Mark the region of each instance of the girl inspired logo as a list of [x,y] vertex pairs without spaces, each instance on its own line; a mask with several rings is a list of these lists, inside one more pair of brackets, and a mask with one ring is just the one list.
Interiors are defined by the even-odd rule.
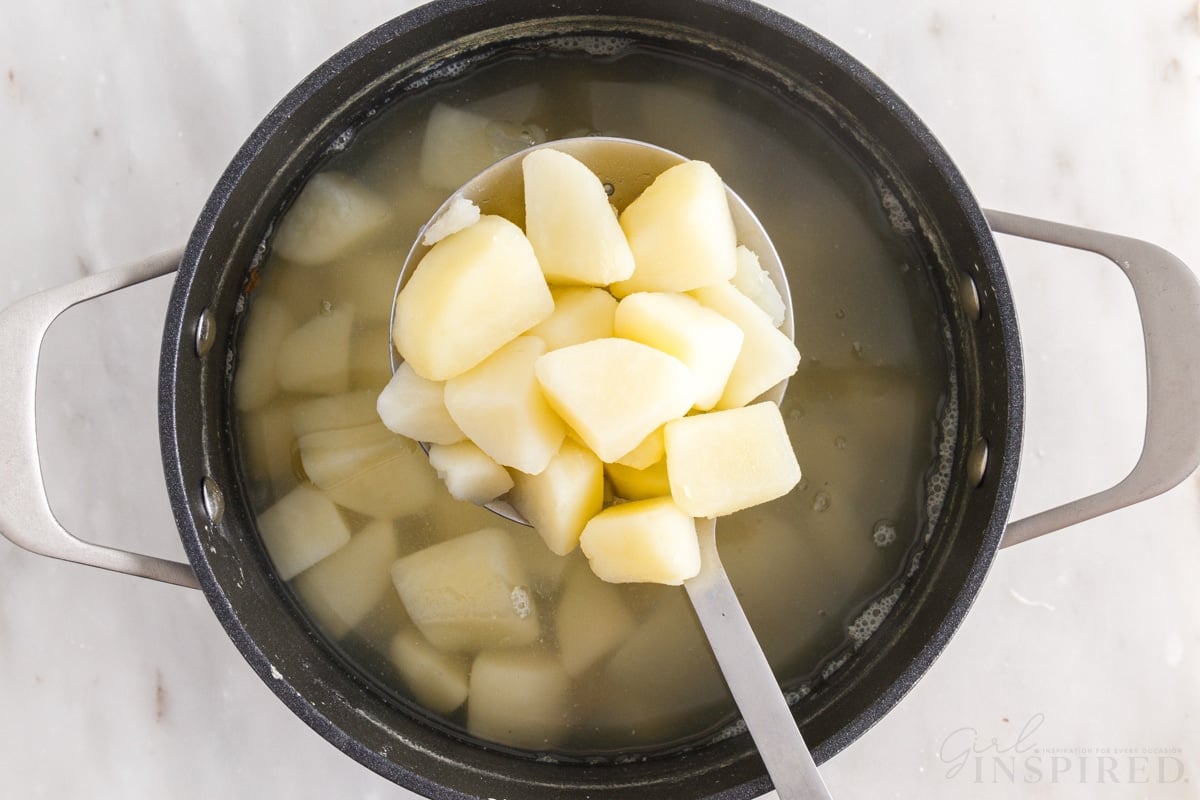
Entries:
[[1034,736],[1045,721],[1045,716],[1039,713],[1032,716],[1011,739],[1005,740],[998,737],[983,738],[975,727],[965,727],[954,730],[944,739],[938,752],[938,759],[947,765],[946,779],[969,780],[974,783],[1011,784],[1067,783],[1096,784],[1170,784],[1185,781],[1185,771],[1180,748],[1126,747],[1047,747],[1039,745]]

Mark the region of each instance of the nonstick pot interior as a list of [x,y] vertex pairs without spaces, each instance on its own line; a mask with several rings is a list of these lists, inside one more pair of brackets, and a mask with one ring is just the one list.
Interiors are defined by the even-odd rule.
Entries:
[[[187,248],[167,317],[160,376],[160,422],[166,475],[182,539],[209,602],[248,663],[293,711],[337,747],[387,778],[430,797],[753,797],[770,788],[749,736],[737,736],[694,750],[626,763],[547,763],[466,742],[374,687],[315,632],[272,569],[258,539],[236,459],[229,393],[239,324],[272,223],[340,134],[364,122],[369,112],[502,48],[543,46],[546,38],[577,34],[630,37],[751,79],[808,111],[871,168],[904,208],[940,296],[954,357],[952,394],[960,412],[952,478],[945,506],[913,573],[886,621],[831,679],[794,706],[805,736],[820,763],[846,746],[891,708],[927,669],[966,613],[994,556],[1009,506],[1016,468],[1022,410],[1019,346],[1007,285],[990,233],[966,185],[939,145],[905,105],[857,62],[809,30],[773,12],[741,2],[571,0],[553,5],[523,0],[432,3],[375,30],[327,61],[275,108],[240,150],[206,205]],[[205,314],[215,323],[216,343],[201,356],[196,348],[196,327]],[[979,460],[986,442],[986,466],[977,485],[968,460]]]

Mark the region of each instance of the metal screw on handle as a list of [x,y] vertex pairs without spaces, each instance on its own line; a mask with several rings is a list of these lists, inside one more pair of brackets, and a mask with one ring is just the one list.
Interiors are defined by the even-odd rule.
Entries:
[[43,555],[198,589],[198,584],[192,568],[187,564],[90,543],[77,538],[59,524],[48,504],[40,467],[35,422],[35,394],[39,357],[44,334],[57,317],[76,304],[177,270],[181,251],[165,253],[127,267],[110,270],[22,299],[0,312],[0,375],[4,376],[5,390],[0,395],[0,418],[6,421],[0,429],[0,533],[18,546]]
[[1146,426],[1142,452],[1135,467],[1122,481],[1108,489],[1009,524],[1000,546],[1007,547],[1154,497],[1177,485],[1200,465],[1200,355],[1200,281],[1181,260],[1157,245],[1127,237],[988,209],[984,212],[991,228],[996,232],[1097,253],[1114,262],[1132,284],[1141,320],[1145,344],[1147,395]]

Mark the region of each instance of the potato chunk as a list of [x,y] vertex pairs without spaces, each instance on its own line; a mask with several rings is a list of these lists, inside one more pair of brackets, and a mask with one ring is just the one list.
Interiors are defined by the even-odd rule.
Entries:
[[285,580],[289,580],[337,550],[350,540],[349,529],[333,502],[320,491],[309,485],[300,485],[258,516],[258,525],[262,540],[280,577]]
[[697,395],[694,407],[699,410],[710,410],[721,397],[741,349],[744,334],[736,324],[684,294],[660,292],[638,292],[625,297],[617,307],[614,322],[614,335],[644,343],[677,358],[687,366],[693,375]]
[[552,552],[562,557],[575,549],[586,522],[602,509],[604,492],[602,464],[594,453],[568,439],[564,441],[544,471],[536,475],[514,475],[514,487],[509,499],[513,506],[530,522]]
[[549,653],[505,650],[491,650],[479,654],[472,664],[467,712],[467,727],[472,734],[485,739],[534,750],[551,749],[565,737],[570,723],[570,679],[557,658]]
[[415,630],[407,629],[397,633],[390,644],[389,653],[392,662],[417,701],[435,713],[448,714],[461,706],[468,697],[468,683],[469,663],[466,657],[443,652],[436,649]]
[[447,445],[461,441],[467,437],[454,421],[445,407],[444,396],[444,382],[430,381],[416,374],[408,362],[404,362],[399,365],[388,384],[379,395],[375,406],[378,416],[391,431],[421,442]]
[[390,522],[375,521],[369,524],[350,538],[350,542],[295,578],[294,588],[307,608],[330,635],[340,639],[365,619],[391,588],[389,566],[400,554],[396,530]]
[[626,500],[639,500],[670,495],[670,487],[665,458],[644,469],[636,469],[620,463],[605,464],[605,471],[612,484],[615,494]]
[[667,465],[672,497],[676,505],[693,517],[713,517],[727,514],[783,496],[799,482],[801,475],[780,411],[773,402],[766,401],[750,406],[688,417],[670,422],[665,427]]
[[237,369],[234,380],[234,400],[239,411],[249,411],[262,407],[276,395],[279,389],[276,366],[283,343],[296,328],[296,323],[288,306],[270,297],[255,298],[252,305],[252,314],[247,321],[247,328],[238,349]]
[[547,402],[535,377],[535,364],[545,351],[545,343],[536,337],[522,336],[509,343],[475,367],[447,382],[444,394],[445,403],[450,415],[467,437],[499,464],[514,468],[528,474],[536,474],[544,470],[561,445],[566,431],[564,423]]
[[614,462],[626,466],[636,469],[644,469],[662,460],[665,455],[665,449],[662,426],[650,434],[636,447]]
[[[440,103],[431,110],[423,141],[419,170],[421,181],[429,186],[449,191],[456,189],[499,159],[544,140],[544,133],[531,126],[522,127],[514,122],[524,118],[532,106],[522,98],[515,102],[490,103],[492,107],[456,108]],[[500,115],[503,119],[494,119],[492,115]]]
[[800,354],[788,336],[775,327],[765,313],[748,298],[730,284],[722,283],[698,289],[690,293],[702,304],[718,312],[738,325],[745,333],[742,348],[722,395],[714,408],[721,409],[735,408],[748,404],[783,380],[795,373],[800,360]]
[[466,441],[448,445],[433,445],[428,452],[430,464],[437,472],[454,498],[482,505],[508,492],[513,486],[513,480],[507,471],[471,442]]
[[740,244],[736,249],[737,267],[731,283],[767,314],[773,326],[778,327],[784,322],[786,307],[779,290],[770,276],[761,266],[758,255],[746,247]]
[[414,442],[394,435],[378,422],[370,425],[312,433],[301,437],[298,443],[302,465],[310,480],[325,491],[333,501],[352,510],[380,519],[391,519],[420,511],[430,504],[434,496],[436,478],[424,454]]
[[397,350],[419,375],[433,381],[445,381],[475,366],[512,339],[550,316],[555,306],[534,251],[518,226],[498,216],[483,216],[478,222],[440,241],[422,258],[396,301],[393,337]]
[[563,665],[569,676],[577,678],[598,662],[628,637],[635,626],[634,617],[615,587],[598,579],[588,568],[574,568],[567,579],[555,617],[555,628]]
[[599,338],[613,337],[613,326],[617,303],[610,293],[603,289],[593,287],[551,286],[550,290],[555,304],[554,312],[547,319],[530,329],[528,333],[543,339],[549,351]]
[[375,392],[364,390],[306,400],[296,404],[291,410],[291,423],[295,436],[299,437],[316,432],[369,425],[378,422],[375,407],[376,401]]
[[559,349],[539,357],[534,370],[550,405],[587,445],[605,462],[611,462],[627,454],[663,423],[684,414],[694,404],[696,395],[691,373],[681,361],[652,347],[625,339],[608,338]]
[[610,289],[618,298],[639,291],[685,291],[731,279],[736,271],[736,233],[722,180],[708,163],[690,161],[672,167],[659,175],[649,187],[621,213],[620,224],[628,239],[635,261],[635,271],[629,279],[612,284]]
[[303,188],[282,220],[272,240],[272,248],[284,258],[298,264],[319,264],[327,262],[344,252],[366,235],[380,226],[389,216],[389,209],[385,200],[352,178],[342,173],[327,171],[314,175]]
[[596,575],[607,582],[650,582],[677,585],[699,573],[700,555],[694,520],[666,497],[611,506],[592,518],[585,527],[579,543]]
[[392,579],[409,615],[422,634],[438,649],[456,652],[472,652],[491,647],[510,647],[530,644],[538,638],[540,631],[539,619],[516,548],[509,534],[499,528],[486,528],[426,548],[396,561],[391,568]]
[[345,304],[319,314],[289,334],[280,346],[276,367],[277,382],[285,390],[304,393],[333,394],[344,392],[349,389],[350,367],[350,346],[355,312],[351,305]]
[[293,459],[295,438],[291,419],[292,406],[281,403],[273,403],[259,410],[243,413],[240,420],[239,430],[245,467],[248,476],[254,480],[268,483],[275,497],[280,497],[295,488],[300,479]]
[[548,148],[534,151],[522,159],[525,196],[526,232],[548,281],[552,283],[605,286],[616,281],[628,279],[634,271],[634,258],[622,229],[612,211],[603,184],[589,168],[568,154]]

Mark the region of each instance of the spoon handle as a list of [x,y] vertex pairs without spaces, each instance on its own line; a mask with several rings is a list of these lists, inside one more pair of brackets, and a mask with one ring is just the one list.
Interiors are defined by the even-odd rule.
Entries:
[[715,519],[696,519],[701,553],[701,572],[685,583],[685,587],[726,681],[781,800],[807,800],[811,798],[832,798],[805,743],[772,671],[750,626],[722,565],[716,548]]

